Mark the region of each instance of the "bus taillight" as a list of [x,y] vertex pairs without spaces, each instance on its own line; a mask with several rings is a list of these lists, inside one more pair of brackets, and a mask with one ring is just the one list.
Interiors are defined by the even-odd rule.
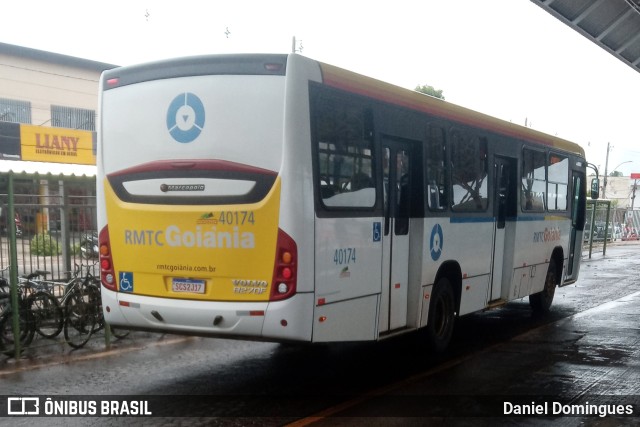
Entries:
[[276,258],[274,267],[274,271],[270,297],[270,301],[281,300],[291,297],[296,291],[297,271],[297,247],[295,242],[290,236],[279,228],[278,233]]
[[101,281],[106,288],[110,290],[115,291],[117,287],[112,260],[108,230],[108,226],[106,226],[100,231],[99,238],[99,253],[100,259]]

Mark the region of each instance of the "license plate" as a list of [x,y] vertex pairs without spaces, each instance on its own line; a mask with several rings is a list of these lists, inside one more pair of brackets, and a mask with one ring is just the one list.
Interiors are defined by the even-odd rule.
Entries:
[[188,293],[205,294],[205,280],[201,280],[178,278],[172,278],[172,291],[175,292]]

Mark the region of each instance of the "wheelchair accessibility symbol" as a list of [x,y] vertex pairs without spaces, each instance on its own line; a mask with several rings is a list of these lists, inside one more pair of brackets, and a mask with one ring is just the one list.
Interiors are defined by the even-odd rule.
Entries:
[[430,240],[430,251],[431,257],[434,261],[438,260],[442,252],[443,246],[443,232],[440,224],[435,224],[432,230]]
[[120,272],[120,291],[123,292],[133,292],[133,272]]
[[189,92],[178,95],[171,103],[167,112],[167,128],[172,137],[177,141],[181,143],[189,143],[196,139],[200,134],[204,126],[205,118],[205,111],[201,100],[194,94]]

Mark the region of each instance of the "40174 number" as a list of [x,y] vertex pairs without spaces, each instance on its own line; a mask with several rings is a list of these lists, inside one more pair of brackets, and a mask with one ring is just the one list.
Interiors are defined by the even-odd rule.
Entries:
[[356,248],[339,248],[334,251],[334,263],[337,265],[354,264],[356,261]]
[[248,224],[255,225],[254,213],[250,211],[223,211],[218,214],[214,216],[219,224],[232,225],[243,225]]

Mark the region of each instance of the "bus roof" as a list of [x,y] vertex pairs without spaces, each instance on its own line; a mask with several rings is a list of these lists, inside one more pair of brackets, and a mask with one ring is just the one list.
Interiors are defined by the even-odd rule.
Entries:
[[168,59],[117,68],[105,71],[102,75],[103,91],[127,85],[153,80],[191,76],[235,74],[246,75],[285,75],[287,55],[281,54],[220,54],[218,55],[203,55]]
[[577,144],[567,140],[553,136],[456,105],[434,97],[387,83],[333,66],[325,63],[320,63],[324,84],[350,92],[426,113],[436,116],[501,134],[543,144],[584,157],[586,152]]
[[[576,143],[515,124],[424,94],[397,86],[331,65],[319,62],[322,73],[323,83],[329,86],[375,99],[490,131],[497,133],[538,143],[576,154],[585,157],[584,150]],[[173,59],[138,65],[118,68],[104,72],[102,78],[104,82],[112,82],[103,86],[104,90],[144,81],[187,75],[230,74],[248,74],[285,75],[287,55],[279,54],[235,54],[233,55],[208,55]]]

